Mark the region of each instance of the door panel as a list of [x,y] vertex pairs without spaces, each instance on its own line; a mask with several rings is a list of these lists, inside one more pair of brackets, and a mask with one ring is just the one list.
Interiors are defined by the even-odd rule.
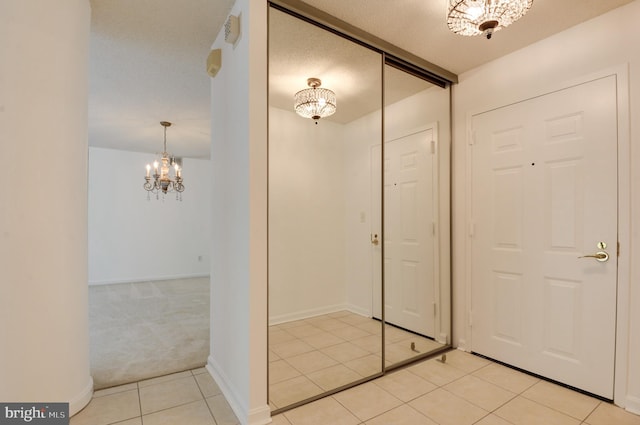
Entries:
[[[433,229],[435,221],[435,213],[432,201],[436,195],[434,184],[434,156],[431,150],[431,144],[434,139],[433,128],[385,143],[384,162],[384,210],[385,318],[386,322],[429,337],[434,337],[434,322],[435,282],[437,282],[436,239]],[[380,172],[375,176],[376,164],[372,162],[372,173],[376,182]],[[374,151],[379,154],[379,147]]]
[[[613,373],[615,342],[617,243],[617,127],[615,77],[611,76],[477,115],[472,120],[474,143],[472,147],[472,219],[474,232],[471,244],[472,278],[472,341],[473,351],[607,398],[613,398]],[[594,258],[577,258],[600,251],[609,253],[609,260],[601,263]],[[597,247],[600,241],[608,244],[606,249]]]

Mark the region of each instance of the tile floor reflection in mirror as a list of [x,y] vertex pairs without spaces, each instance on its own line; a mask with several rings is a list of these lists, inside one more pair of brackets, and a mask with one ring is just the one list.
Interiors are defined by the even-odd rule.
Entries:
[[[272,410],[279,409],[381,372],[382,368],[381,322],[346,310],[305,319],[293,321],[271,326],[269,330],[269,399]],[[385,361],[388,366],[440,348],[442,345],[430,339],[387,325],[385,332],[387,347]]]

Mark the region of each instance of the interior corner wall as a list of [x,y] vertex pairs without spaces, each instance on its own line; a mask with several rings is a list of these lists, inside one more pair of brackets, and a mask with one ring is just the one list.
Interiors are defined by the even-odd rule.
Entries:
[[183,158],[185,190],[182,195],[182,201],[177,201],[174,194],[168,193],[165,200],[156,200],[155,194],[147,201],[147,192],[143,189],[145,166],[154,158],[152,154],[91,147],[89,151],[88,180],[88,262],[89,284],[99,284],[207,276],[210,271],[210,209],[211,195],[209,185],[211,179],[210,160]]
[[224,42],[224,30],[219,33],[211,49],[222,49],[222,63],[218,74],[211,80],[212,116],[212,138],[211,153],[213,173],[211,184],[212,195],[211,286],[210,354],[206,370],[213,375],[242,425],[258,425],[270,422],[270,410],[267,398],[267,141],[267,2],[248,0],[237,0],[231,11],[232,15],[240,17],[240,36],[234,45]]
[[[630,152],[621,152],[621,158],[632,164],[640,164],[640,53],[636,42],[640,39],[640,1],[635,1],[610,12],[460,75],[458,85],[454,86],[453,98],[454,112],[453,175],[453,241],[454,345],[464,345],[469,335],[467,325],[468,301],[465,283],[468,260],[466,256],[466,201],[467,197],[466,176],[468,161],[466,154],[467,115],[471,112],[478,112],[545,93],[561,84],[615,67],[628,67],[630,93],[618,93],[624,100],[628,95],[630,107]],[[630,285],[629,300],[629,323],[617,324],[628,328],[629,342],[626,367],[628,371],[625,394],[616,394],[616,402],[625,405],[630,410],[640,414],[640,351],[640,309],[632,307],[640,305],[640,262],[631,260],[629,281],[620,284]],[[620,188],[630,191],[630,211],[622,211],[631,219],[631,234],[622,236],[630,238],[629,244],[620,248],[631,251],[629,258],[638,258],[640,243],[640,167],[630,166],[630,188]],[[508,38],[508,29],[498,35]]]
[[272,324],[314,316],[345,308],[346,303],[344,211],[345,207],[345,166],[343,125],[322,119],[316,126],[311,119],[303,119],[293,112],[271,107],[269,111],[269,319]]

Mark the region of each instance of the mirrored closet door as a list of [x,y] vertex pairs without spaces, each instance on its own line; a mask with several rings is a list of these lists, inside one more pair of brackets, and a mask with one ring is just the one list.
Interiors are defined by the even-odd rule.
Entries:
[[449,85],[366,43],[341,35],[338,31],[272,3],[269,12],[269,234],[269,404],[276,413],[379,376],[410,361],[430,355],[449,346],[450,327],[449,246]]

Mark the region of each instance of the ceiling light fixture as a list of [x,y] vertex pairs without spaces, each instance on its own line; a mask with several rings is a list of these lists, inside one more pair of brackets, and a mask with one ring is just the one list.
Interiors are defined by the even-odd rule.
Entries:
[[320,88],[321,80],[317,78],[308,78],[307,83],[310,88],[301,90],[294,95],[294,109],[299,115],[305,118],[310,118],[314,120],[316,124],[319,119],[332,115],[336,110],[336,97],[334,92],[325,88]]
[[167,152],[166,143],[166,133],[167,127],[171,126],[171,123],[166,121],[159,122],[164,128],[164,140],[163,151],[160,155],[160,158],[156,159],[153,164],[154,173],[151,176],[151,165],[147,163],[144,187],[147,192],[147,199],[150,200],[150,193],[155,193],[158,200],[161,191],[164,201],[164,195],[168,192],[176,192],[176,199],[181,201],[182,197],[181,193],[185,190],[182,181],[182,169],[179,163],[180,159],[174,157]]
[[508,26],[525,15],[532,5],[533,0],[449,0],[448,18],[447,20],[448,26],[454,33],[466,36],[473,36],[483,34],[487,39],[491,38],[493,33]]

